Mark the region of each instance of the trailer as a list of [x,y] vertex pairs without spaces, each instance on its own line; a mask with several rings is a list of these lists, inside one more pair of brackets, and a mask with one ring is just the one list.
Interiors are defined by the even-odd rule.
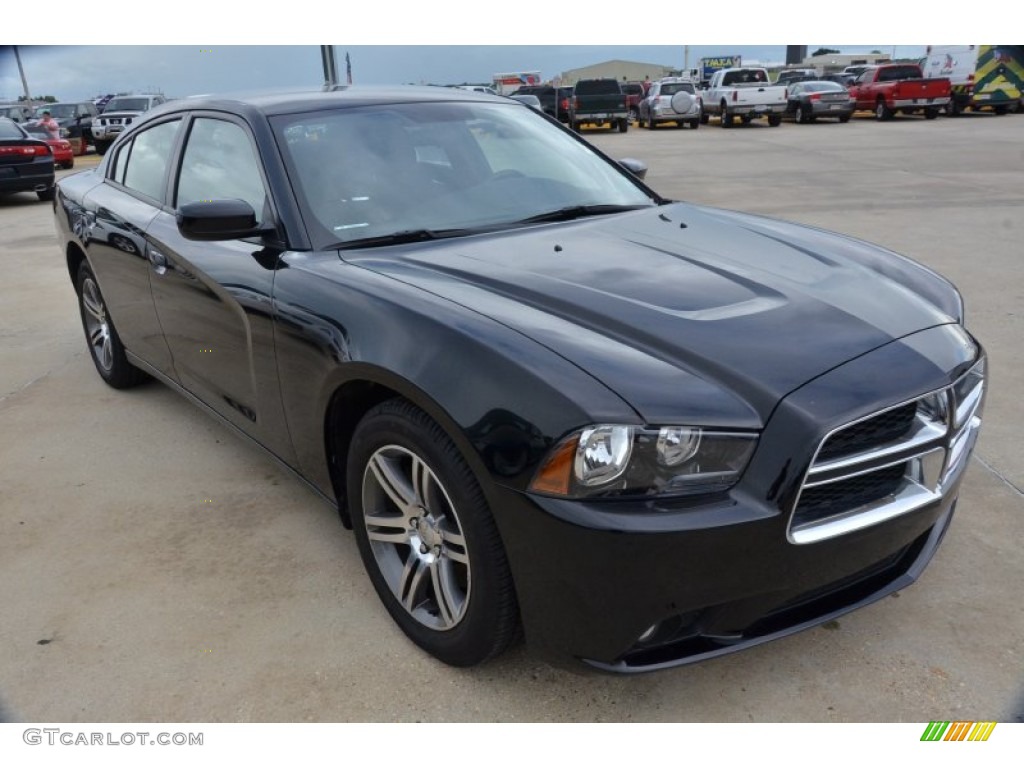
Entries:
[[542,81],[541,76],[539,71],[522,71],[524,72],[500,73],[493,76],[494,89],[501,95],[510,95],[520,88],[526,86],[531,86],[540,85]]

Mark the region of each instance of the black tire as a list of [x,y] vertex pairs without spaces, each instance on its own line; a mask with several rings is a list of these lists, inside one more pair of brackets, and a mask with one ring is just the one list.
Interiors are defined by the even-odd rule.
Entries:
[[116,389],[126,389],[137,385],[148,379],[148,375],[128,362],[125,351],[110,317],[95,277],[87,262],[83,261],[79,267],[75,284],[83,327],[91,357],[100,376],[108,385]]
[[637,123],[639,120],[639,112],[637,108],[629,109],[629,114],[628,119],[630,122]]
[[94,146],[95,150],[98,155],[105,155],[105,154],[111,145],[112,142],[102,141],[95,141]]
[[961,114],[961,108],[956,99],[951,97],[945,108],[946,116],[957,116]]
[[358,547],[370,580],[391,617],[416,645],[447,664],[460,667],[477,665],[504,652],[519,636],[518,606],[504,548],[480,486],[454,443],[439,425],[408,401],[398,398],[377,405],[362,418],[353,435],[347,467],[347,496]]
[[691,129],[695,130],[699,129],[700,126],[703,121],[699,119],[689,120],[689,125]]
[[850,121],[851,117],[850,115],[843,115],[839,117],[839,122],[842,123],[847,123]]
[[767,119],[768,125],[771,127],[777,127],[782,123],[782,118],[780,114],[770,114]]
[[647,129],[652,131],[657,128],[657,124],[653,117],[649,115],[646,125]]
[[61,163],[61,168],[66,170],[74,168],[74,159]]
[[627,133],[629,126],[629,122],[627,118],[623,118],[618,121],[618,131],[621,133]]
[[933,107],[925,109],[924,113],[925,119],[930,120],[936,119],[939,115],[939,111],[940,111],[938,107]]
[[996,115],[1003,115],[1007,114],[1008,110],[1008,105],[1004,104],[994,105],[993,110]]
[[710,120],[710,115],[703,111],[698,121],[702,124],[708,124]]
[[889,121],[894,115],[893,111],[888,108],[883,99],[879,98],[876,103],[875,114],[877,121]]
[[55,196],[55,188],[56,187],[52,186],[44,190],[40,190],[36,192],[37,196],[40,201],[52,201]]
[[799,124],[805,124],[808,120],[807,116],[804,111],[802,105],[797,105],[796,109],[795,107],[794,118],[795,122]]
[[723,103],[720,108],[721,127],[726,128],[732,128],[733,116],[728,113],[726,105]]
[[742,115],[741,119],[742,125],[749,125],[754,119],[752,115],[746,114],[748,115]]

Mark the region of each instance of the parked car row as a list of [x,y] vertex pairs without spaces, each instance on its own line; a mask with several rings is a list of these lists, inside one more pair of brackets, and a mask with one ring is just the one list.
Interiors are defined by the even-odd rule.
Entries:
[[[542,111],[578,130],[585,125],[608,125],[624,133],[631,122],[651,130],[665,124],[696,129],[716,117],[723,128],[733,127],[737,120],[745,124],[764,117],[771,128],[780,125],[785,116],[802,125],[825,117],[847,123],[856,110],[872,111],[880,122],[901,114],[919,114],[934,120],[940,113],[957,114],[963,107],[963,89],[957,97],[947,76],[925,77],[920,65],[911,62],[852,66],[838,74],[818,75],[811,69],[786,70],[773,83],[766,68],[736,67],[717,70],[703,89],[691,78],[667,77],[653,83],[621,83],[611,78],[580,80],[575,87],[531,86],[519,89],[513,96],[536,95],[541,101]],[[1015,108],[1021,92],[1000,82],[1000,104],[993,103],[991,94],[975,94],[971,103],[991,106],[998,115]],[[1004,61],[993,72],[1009,77],[1017,71]],[[983,52],[977,60],[997,64],[996,55]]]
[[0,116],[29,127],[37,125],[48,112],[60,127],[60,137],[70,144],[74,155],[83,155],[91,144],[99,154],[104,154],[118,133],[136,117],[167,100],[162,94],[142,94],[113,97],[97,104],[89,100],[40,104],[32,108],[23,103],[0,105]]

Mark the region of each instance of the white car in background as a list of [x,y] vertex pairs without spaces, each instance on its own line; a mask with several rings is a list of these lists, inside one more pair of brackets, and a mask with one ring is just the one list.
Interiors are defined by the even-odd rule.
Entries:
[[687,123],[693,130],[699,128],[701,122],[702,106],[700,96],[693,81],[687,78],[664,78],[652,84],[646,97],[638,105],[638,127],[646,127],[653,130],[661,123],[675,123],[676,127],[681,128]]

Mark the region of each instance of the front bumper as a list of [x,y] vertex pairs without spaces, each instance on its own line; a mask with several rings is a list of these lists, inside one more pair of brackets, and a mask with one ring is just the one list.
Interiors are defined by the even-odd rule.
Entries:
[[[927,504],[883,522],[805,544],[790,537],[790,519],[806,472],[822,439],[836,427],[950,384],[980,353],[978,346],[963,344],[964,334],[944,325],[887,345],[823,376],[787,397],[777,408],[739,485],[718,497],[654,502],[562,500],[498,488],[494,508],[512,566],[528,643],[537,651],[556,660],[570,657],[602,670],[624,673],[648,671],[707,659],[800,631],[874,601],[913,582],[934,554],[953,516],[969,448],[944,480],[940,494]],[[880,378],[878,371],[900,370],[899,381]]]

